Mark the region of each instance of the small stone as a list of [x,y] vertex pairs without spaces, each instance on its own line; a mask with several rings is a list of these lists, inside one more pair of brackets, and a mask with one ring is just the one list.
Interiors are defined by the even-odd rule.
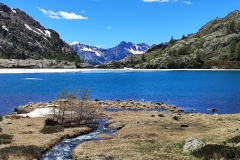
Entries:
[[170,130],[173,128],[171,127],[165,127],[165,129]]
[[188,124],[181,124],[180,128],[181,127],[189,127]]
[[240,142],[236,144],[236,147],[240,147]]
[[217,112],[217,109],[213,108],[209,108],[209,109],[206,110],[212,112]]
[[158,117],[165,117],[161,114],[159,114]]

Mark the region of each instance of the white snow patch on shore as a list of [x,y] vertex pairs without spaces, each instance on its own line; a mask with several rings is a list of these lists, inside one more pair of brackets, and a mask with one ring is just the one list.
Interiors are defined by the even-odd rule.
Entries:
[[25,114],[19,114],[20,116],[27,117],[27,116],[32,117],[44,117],[53,113],[53,108],[49,107],[47,108],[38,108],[29,113]]

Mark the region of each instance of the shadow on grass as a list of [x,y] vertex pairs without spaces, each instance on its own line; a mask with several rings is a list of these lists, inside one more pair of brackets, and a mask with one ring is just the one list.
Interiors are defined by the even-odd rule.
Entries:
[[8,156],[15,157],[23,157],[27,160],[38,159],[40,159],[41,156],[44,151],[44,148],[39,147],[32,145],[28,145],[30,146],[13,146],[7,147],[0,149],[0,159],[7,159],[10,157]]
[[213,159],[219,159],[223,158],[230,159],[236,159],[240,158],[240,148],[227,146],[214,144],[210,144],[192,153],[194,156],[200,159],[206,160]]

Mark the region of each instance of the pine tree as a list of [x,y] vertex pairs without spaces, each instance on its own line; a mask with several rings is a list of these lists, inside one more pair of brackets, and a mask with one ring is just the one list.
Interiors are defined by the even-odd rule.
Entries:
[[141,57],[142,61],[145,62],[146,61],[145,54],[142,54]]
[[231,53],[235,53],[236,46],[236,42],[235,41],[231,41],[229,47],[229,52]]
[[228,34],[233,33],[235,32],[235,28],[236,26],[234,21],[232,21],[228,23],[227,28],[227,32]]
[[172,36],[169,42],[169,44],[174,44],[175,43],[175,39],[172,37],[174,36]]
[[240,60],[240,42],[239,42],[236,47],[235,54],[235,59]]

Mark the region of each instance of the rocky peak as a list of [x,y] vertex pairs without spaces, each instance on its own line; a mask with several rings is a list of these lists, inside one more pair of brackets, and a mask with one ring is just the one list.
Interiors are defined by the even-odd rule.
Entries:
[[6,5],[0,2],[0,11],[4,12],[9,14],[11,11],[11,9]]
[[78,53],[78,54],[85,63],[88,63],[93,65],[97,65],[110,62],[110,61],[119,60],[120,60],[124,58],[129,55],[134,54],[141,54],[145,52],[149,49],[149,47],[146,43],[136,44],[129,42],[121,41],[117,46],[110,48],[106,49],[98,48],[94,46],[92,46],[81,44],[78,42],[74,42],[70,43],[70,45],[74,51]]
[[240,11],[239,10],[235,10],[235,11],[229,13],[226,17],[226,18],[234,20],[236,17],[238,19],[240,16]]
[[16,14],[18,18],[18,20],[21,20],[22,22],[35,27],[40,29],[44,28],[40,25],[40,23],[35,20],[30,16],[23,11],[22,11],[19,9],[14,9],[16,12]]
[[59,34],[55,31],[51,29],[47,29],[41,25],[38,21],[34,20],[33,18],[23,11],[19,9],[11,9],[7,6],[0,2],[0,58],[9,59],[33,59],[37,60],[42,59],[49,59],[68,60],[72,61],[76,58],[78,58],[77,54],[71,49],[71,47],[62,40],[60,38]]

